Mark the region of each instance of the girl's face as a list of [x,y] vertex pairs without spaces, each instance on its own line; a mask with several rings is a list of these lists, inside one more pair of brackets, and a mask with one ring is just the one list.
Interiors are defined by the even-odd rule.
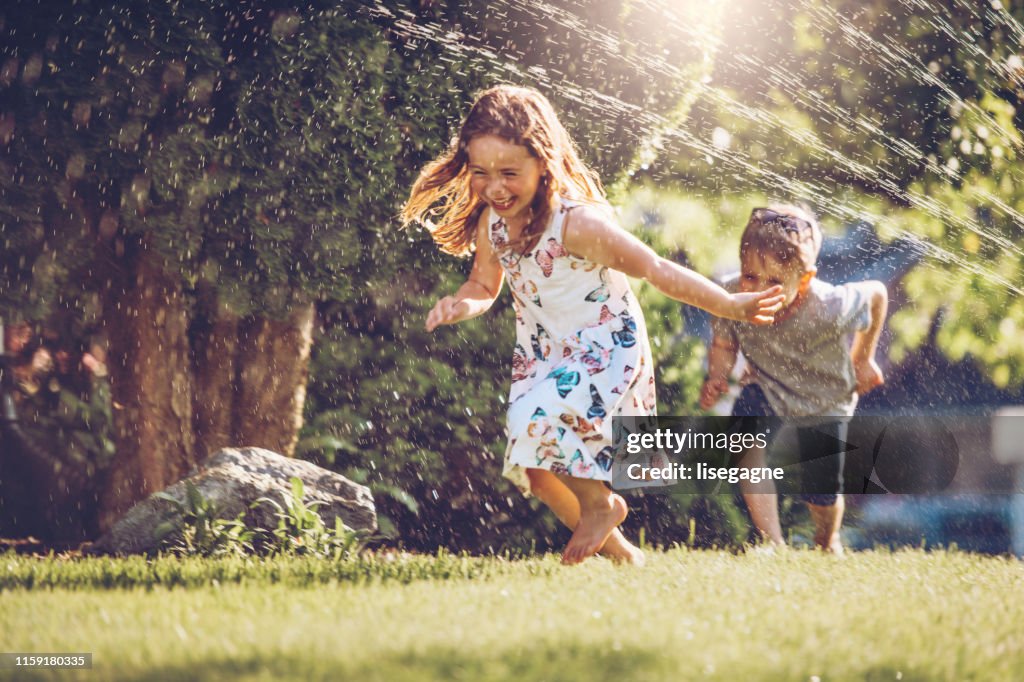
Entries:
[[467,146],[471,187],[473,193],[484,201],[502,218],[515,221],[526,220],[529,215],[529,210],[544,171],[542,162],[532,155],[525,146],[515,144],[495,135],[481,135],[471,139]]
[[797,296],[809,283],[815,272],[805,272],[796,259],[784,264],[773,257],[754,254],[742,258],[740,287],[743,292],[752,292],[761,291],[777,285],[782,285],[785,298],[783,308],[787,307],[793,303]]

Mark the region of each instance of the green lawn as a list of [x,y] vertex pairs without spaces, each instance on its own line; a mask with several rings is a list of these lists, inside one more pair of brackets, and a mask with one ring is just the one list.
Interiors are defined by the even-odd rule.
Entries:
[[[39,673],[38,677],[102,680],[198,679],[451,680],[618,680],[741,679],[1010,680],[1024,675],[1024,562],[952,552],[856,552],[843,561],[803,550],[772,556],[679,550],[651,554],[648,566],[637,570],[594,559],[577,568],[560,567],[555,556],[518,560],[449,557],[379,558],[341,564],[309,560],[56,560],[0,556],[0,651],[93,652],[92,671]],[[6,670],[7,679],[35,679],[19,671]]]

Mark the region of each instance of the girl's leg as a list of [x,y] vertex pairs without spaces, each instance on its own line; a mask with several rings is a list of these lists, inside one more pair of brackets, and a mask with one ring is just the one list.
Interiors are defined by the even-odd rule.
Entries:
[[[568,529],[575,529],[580,520],[580,506],[579,501],[569,488],[554,474],[544,469],[527,469],[526,472],[529,479],[532,493],[551,509],[551,510]],[[600,554],[612,559],[638,565],[644,563],[644,556],[641,550],[628,541],[617,527],[609,536],[607,541],[599,551]]]
[[[782,534],[778,511],[778,497],[773,480],[763,480],[756,484],[746,480],[740,482],[740,489],[754,525],[763,539],[775,545],[781,546],[785,544]],[[750,448],[740,462],[741,466],[749,468],[765,467],[765,450],[761,448]]]
[[558,478],[566,485],[579,501],[580,509],[580,519],[562,555],[562,561],[566,564],[577,564],[597,552],[606,542],[612,533],[628,514],[628,507],[624,499],[611,491],[604,482],[591,479],[583,479],[557,473]]

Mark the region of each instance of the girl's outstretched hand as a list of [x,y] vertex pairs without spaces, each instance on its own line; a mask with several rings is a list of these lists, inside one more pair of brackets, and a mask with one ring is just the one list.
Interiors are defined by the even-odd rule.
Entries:
[[447,324],[454,324],[462,320],[465,316],[465,305],[463,301],[453,296],[446,296],[439,299],[428,314],[425,325],[426,331],[431,332],[439,326]]
[[785,296],[782,292],[782,286],[776,286],[764,291],[758,292],[731,294],[735,315],[733,319],[749,322],[758,325],[767,325],[773,323],[775,315],[780,311],[785,300]]

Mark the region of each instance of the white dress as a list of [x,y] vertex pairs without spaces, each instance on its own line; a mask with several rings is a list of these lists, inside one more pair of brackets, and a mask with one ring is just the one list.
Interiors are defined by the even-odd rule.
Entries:
[[506,274],[514,300],[517,341],[514,352],[507,424],[508,437],[504,473],[526,494],[529,489],[525,468],[539,468],[580,478],[610,481],[613,457],[612,417],[656,415],[656,398],[653,362],[642,312],[624,273],[569,254],[563,244],[564,221],[570,210],[581,204],[563,199],[533,251],[522,255],[504,249],[510,239],[506,223],[492,211],[489,215],[489,237]]

